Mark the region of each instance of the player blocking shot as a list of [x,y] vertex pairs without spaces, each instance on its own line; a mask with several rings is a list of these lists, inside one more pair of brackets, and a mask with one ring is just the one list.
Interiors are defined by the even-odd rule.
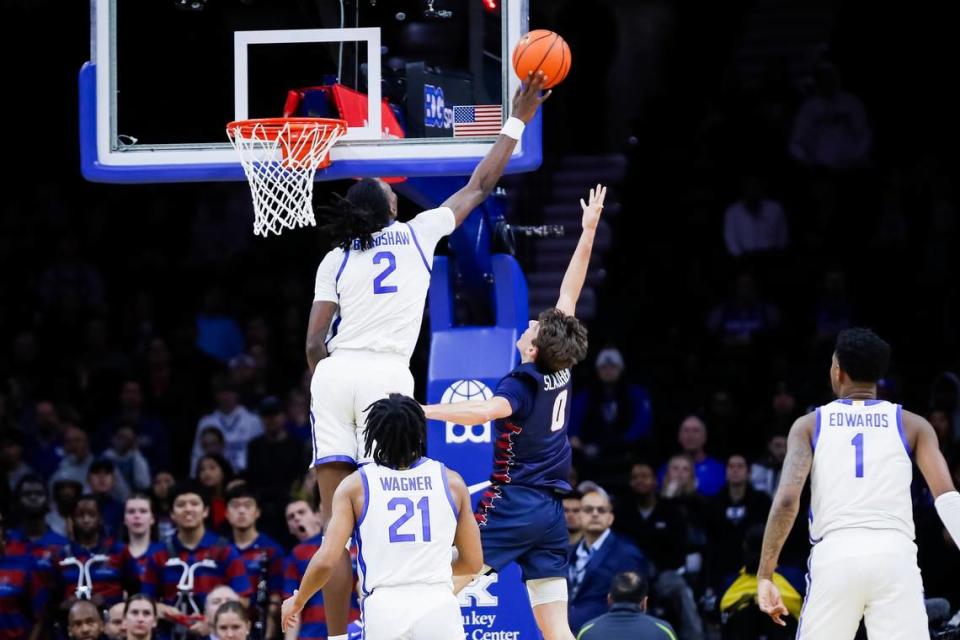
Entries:
[[[568,480],[571,463],[571,449],[567,435],[570,407],[571,367],[587,355],[587,330],[574,314],[588,268],[592,248],[607,189],[599,185],[590,191],[589,202],[580,201],[583,209],[582,233],[565,274],[556,307],[542,312],[516,342],[522,363],[504,377],[490,400],[431,405],[424,408],[428,418],[470,426],[495,420],[497,437],[490,487],[482,497],[475,517],[480,526],[485,572],[501,570],[512,561],[519,563],[538,627],[546,640],[573,640],[567,617],[568,536],[562,501],[563,495],[571,490]],[[467,579],[457,581],[458,590],[467,584]]]
[[758,575],[758,604],[779,625],[787,610],[771,578],[784,543],[797,515],[801,491],[809,474],[811,479],[810,535],[813,546],[810,556],[806,598],[798,623],[798,640],[852,640],[863,617],[870,640],[918,640],[929,636],[920,570],[918,566],[910,488],[913,456],[935,499],[936,510],[954,541],[960,540],[960,499],[930,422],[896,404],[877,399],[877,382],[886,374],[891,352],[889,345],[869,329],[855,328],[839,333],[829,375],[836,400],[798,419],[791,428],[780,483],[768,518]]
[[[352,532],[356,529],[365,640],[451,640],[465,637],[460,610],[453,588],[453,575],[473,575],[483,566],[479,532],[471,510],[470,495],[462,478],[442,464],[426,457],[426,421],[420,405],[410,397],[392,394],[370,406],[366,422],[365,455],[373,459],[346,478],[333,496],[330,521],[321,546],[309,563],[298,590],[283,603],[281,615],[284,630],[295,627],[304,604],[328,581]],[[457,552],[455,561],[451,559],[454,546]]]
[[[530,75],[514,97],[512,113],[492,147],[473,172],[467,184],[435,209],[422,212],[406,224],[397,220],[397,197],[385,181],[367,178],[359,181],[325,211],[323,229],[334,245],[319,264],[306,341],[306,355],[311,372],[311,408],[313,456],[322,504],[329,505],[339,484],[365,459],[360,455],[365,441],[362,416],[364,408],[394,392],[412,396],[415,385],[408,364],[419,334],[435,248],[440,239],[453,231],[489,196],[503,172],[524,129],[551,92],[541,93],[547,79],[541,72]],[[345,640],[352,577],[349,559],[344,550],[341,561],[323,590],[331,640]],[[324,527],[330,522],[324,509]]]

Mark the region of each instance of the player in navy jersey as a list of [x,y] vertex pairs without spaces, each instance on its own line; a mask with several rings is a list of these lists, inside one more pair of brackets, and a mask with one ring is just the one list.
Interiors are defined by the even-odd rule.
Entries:
[[253,605],[256,609],[254,617],[255,629],[259,637],[274,638],[280,602],[282,602],[284,549],[270,537],[258,531],[256,525],[260,512],[256,494],[244,483],[230,489],[225,496],[227,519],[231,527],[233,547],[239,555],[246,569],[254,594]]
[[25,543],[6,540],[3,516],[0,514],[0,640],[19,640],[29,637],[34,637],[33,630],[41,624],[41,616],[46,604],[47,593],[36,567],[35,559],[28,553]]
[[[574,315],[587,270],[607,189],[600,185],[590,191],[589,202],[580,201],[583,208],[582,233],[562,282],[557,307],[543,311],[537,321],[532,321],[517,343],[522,363],[502,379],[490,400],[426,406],[426,417],[468,426],[496,420],[496,437],[491,485],[481,499],[476,516],[481,532],[485,571],[499,571],[513,560],[519,563],[538,626],[546,640],[573,640],[567,619],[567,561],[568,538],[561,496],[572,489],[567,480],[571,465],[571,450],[567,435],[570,410],[571,367],[587,355],[587,330]],[[461,579],[455,586],[461,589],[467,582]]]

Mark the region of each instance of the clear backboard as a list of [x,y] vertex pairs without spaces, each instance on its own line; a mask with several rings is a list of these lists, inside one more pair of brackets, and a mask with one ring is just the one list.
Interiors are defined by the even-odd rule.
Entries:
[[[469,174],[486,151],[509,112],[510,99],[520,82],[509,68],[510,50],[528,29],[526,1],[522,0],[91,0],[91,60],[80,72],[81,159],[83,174],[89,180],[107,182],[150,182],[244,180],[244,173],[225,133],[225,125],[232,120],[288,116],[331,117],[348,120],[348,132],[332,150],[333,165],[318,172],[317,180],[367,176],[420,176]],[[530,171],[541,161],[540,116],[528,127],[506,171]]]

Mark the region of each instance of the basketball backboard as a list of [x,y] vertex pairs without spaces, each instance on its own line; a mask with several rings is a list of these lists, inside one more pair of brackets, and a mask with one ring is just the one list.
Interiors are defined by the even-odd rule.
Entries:
[[[288,115],[342,117],[350,124],[347,136],[332,149],[333,166],[318,172],[318,180],[366,176],[468,175],[492,143],[519,81],[509,68],[510,50],[528,29],[526,0],[149,0],[92,0],[91,60],[80,72],[81,160],[85,178],[105,182],[150,182],[244,180],[244,173],[224,131],[227,121]],[[541,161],[540,116],[528,127],[506,171],[530,171]]]

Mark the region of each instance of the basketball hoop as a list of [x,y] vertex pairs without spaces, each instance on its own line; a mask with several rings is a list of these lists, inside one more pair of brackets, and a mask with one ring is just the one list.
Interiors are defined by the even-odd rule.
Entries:
[[316,170],[330,165],[329,151],[333,144],[347,132],[347,124],[344,120],[319,118],[267,118],[231,122],[227,126],[227,135],[238,153],[250,185],[255,212],[254,231],[256,235],[268,236],[270,232],[278,234],[285,228],[292,228],[316,225],[312,204],[313,185]]

